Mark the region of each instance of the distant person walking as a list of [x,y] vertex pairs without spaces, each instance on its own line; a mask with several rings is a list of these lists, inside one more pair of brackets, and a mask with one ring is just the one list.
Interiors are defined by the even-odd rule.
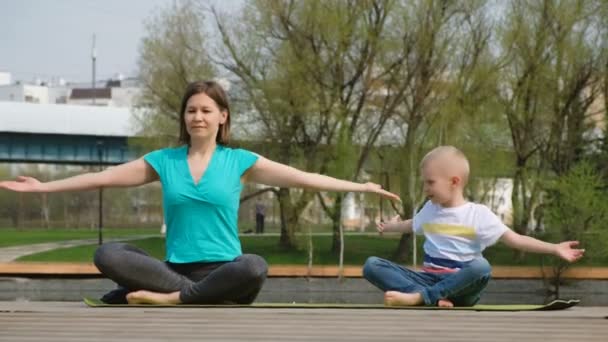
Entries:
[[265,215],[266,207],[260,198],[258,198],[255,205],[256,219],[256,234],[263,234],[264,232],[264,227]]

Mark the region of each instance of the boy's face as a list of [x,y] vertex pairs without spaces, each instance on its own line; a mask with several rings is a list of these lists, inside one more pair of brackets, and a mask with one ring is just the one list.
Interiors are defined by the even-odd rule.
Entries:
[[453,199],[456,193],[455,191],[458,187],[459,181],[458,177],[452,176],[451,171],[447,166],[446,163],[442,163],[441,160],[431,160],[423,166],[421,171],[423,184],[423,190],[425,194],[434,204],[438,204],[444,206],[449,206]]

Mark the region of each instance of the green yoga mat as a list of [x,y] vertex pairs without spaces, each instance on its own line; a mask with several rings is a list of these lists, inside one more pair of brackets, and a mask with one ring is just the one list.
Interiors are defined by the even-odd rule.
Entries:
[[159,308],[163,307],[180,308],[251,308],[266,309],[287,308],[310,309],[378,309],[401,310],[458,310],[481,311],[538,311],[561,310],[577,305],[580,301],[575,299],[569,300],[556,300],[544,305],[517,304],[501,305],[494,305],[482,304],[469,307],[464,307],[444,308],[429,306],[415,306],[411,307],[405,306],[385,306],[381,304],[348,304],[326,303],[255,303],[248,305],[207,305],[185,304],[176,305],[160,304],[108,304],[104,303],[99,300],[90,298],[84,298],[84,303],[91,307],[132,307]]

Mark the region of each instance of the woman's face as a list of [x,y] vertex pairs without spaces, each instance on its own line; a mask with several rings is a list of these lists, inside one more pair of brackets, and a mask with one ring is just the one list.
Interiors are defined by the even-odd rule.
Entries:
[[200,93],[192,96],[188,99],[184,116],[186,129],[192,140],[198,140],[211,139],[215,140],[220,125],[225,123],[227,118],[228,113],[226,111],[220,110],[217,104],[214,100],[204,93]]

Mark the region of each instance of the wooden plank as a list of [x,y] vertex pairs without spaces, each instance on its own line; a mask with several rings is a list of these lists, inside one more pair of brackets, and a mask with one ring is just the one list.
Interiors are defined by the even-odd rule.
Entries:
[[431,313],[419,311],[324,309],[317,310],[277,309],[258,311],[254,309],[207,309],[136,308],[132,309],[110,308],[102,310],[89,308],[80,303],[72,302],[0,302],[0,340],[17,342],[30,341],[179,341],[202,340],[225,341],[391,341],[454,341],[458,342],[499,341],[537,341],[541,342],[604,341],[608,331],[608,326],[604,317],[608,315],[608,307],[579,307],[557,312],[485,313],[452,311]]
[[[13,275],[66,275],[99,276],[100,273],[93,263],[47,263],[25,262],[10,262],[8,263],[0,263],[0,276]],[[337,277],[340,269],[336,266],[315,266],[309,270],[306,266],[298,265],[271,265],[269,268],[269,277]],[[493,268],[492,274],[493,278],[527,279],[535,279],[542,278],[544,274],[548,276],[553,275],[553,269],[549,267],[542,268],[531,266],[497,266]],[[564,272],[563,277],[567,279],[608,279],[608,267],[572,267]],[[345,266],[343,272],[343,276],[348,277],[362,277],[362,270],[361,266]]]
[[100,275],[100,273],[93,263],[50,263],[28,262],[9,262],[7,263],[0,263],[0,275],[21,275],[25,274],[56,275]]

